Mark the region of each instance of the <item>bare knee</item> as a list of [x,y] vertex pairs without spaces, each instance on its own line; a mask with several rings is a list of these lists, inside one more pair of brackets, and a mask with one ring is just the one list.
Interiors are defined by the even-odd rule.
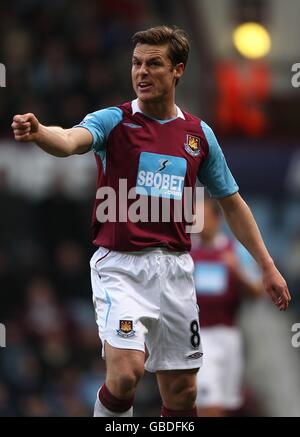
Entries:
[[128,399],[134,396],[137,385],[144,372],[144,353],[136,350],[125,350],[112,347],[109,343],[105,342],[105,352],[107,372],[106,377],[106,384],[111,394],[120,399]]
[[197,394],[197,388],[194,386],[188,386],[180,389],[175,395],[177,401],[178,407],[178,409],[188,410],[194,408],[196,400]]
[[120,372],[117,376],[116,374],[113,375],[108,372],[106,382],[107,386],[113,395],[120,399],[133,397],[134,395],[139,381],[143,375],[144,369],[140,367],[137,367],[132,369],[120,369]]
[[187,375],[189,376],[176,377],[171,381],[169,381],[169,384],[161,384],[161,393],[163,400],[165,406],[170,409],[177,410],[186,410],[193,409],[195,405],[197,394],[197,390],[196,379],[191,375]]

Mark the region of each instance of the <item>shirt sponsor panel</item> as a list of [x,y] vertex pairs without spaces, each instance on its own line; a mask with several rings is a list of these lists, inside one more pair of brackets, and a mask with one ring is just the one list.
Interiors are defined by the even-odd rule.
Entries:
[[206,262],[203,261],[199,262],[195,262],[195,272],[194,277],[197,294],[202,295],[213,295],[215,296],[224,294],[226,290],[228,282],[228,276],[226,267],[222,263],[214,262]]
[[142,152],[140,158],[136,186],[136,194],[173,199],[181,201],[184,187],[184,183],[187,167],[187,161],[183,158],[146,152]]

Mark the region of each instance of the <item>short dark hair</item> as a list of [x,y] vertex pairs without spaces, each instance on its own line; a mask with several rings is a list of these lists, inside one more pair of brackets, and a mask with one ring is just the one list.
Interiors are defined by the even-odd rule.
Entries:
[[169,44],[169,53],[168,55],[174,67],[178,64],[182,63],[186,66],[190,49],[190,44],[188,35],[185,31],[175,26],[170,27],[170,26],[163,25],[155,27],[135,33],[132,38],[133,48],[134,48],[139,44],[160,45]]

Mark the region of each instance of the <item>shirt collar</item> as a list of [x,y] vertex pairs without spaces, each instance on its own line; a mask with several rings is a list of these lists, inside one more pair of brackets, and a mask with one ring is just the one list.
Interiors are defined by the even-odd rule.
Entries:
[[[133,115],[134,115],[139,112],[142,113],[142,112],[139,107],[138,103],[138,99],[136,99],[132,101],[132,111]],[[185,120],[185,117],[183,113],[180,108],[176,106],[177,112],[177,117],[175,118],[180,118],[184,120]]]

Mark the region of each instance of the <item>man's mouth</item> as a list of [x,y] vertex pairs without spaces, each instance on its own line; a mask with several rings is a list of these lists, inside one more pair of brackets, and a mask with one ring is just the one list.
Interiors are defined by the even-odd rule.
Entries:
[[140,82],[138,85],[138,89],[142,91],[146,91],[150,89],[152,86],[152,84],[148,82]]

